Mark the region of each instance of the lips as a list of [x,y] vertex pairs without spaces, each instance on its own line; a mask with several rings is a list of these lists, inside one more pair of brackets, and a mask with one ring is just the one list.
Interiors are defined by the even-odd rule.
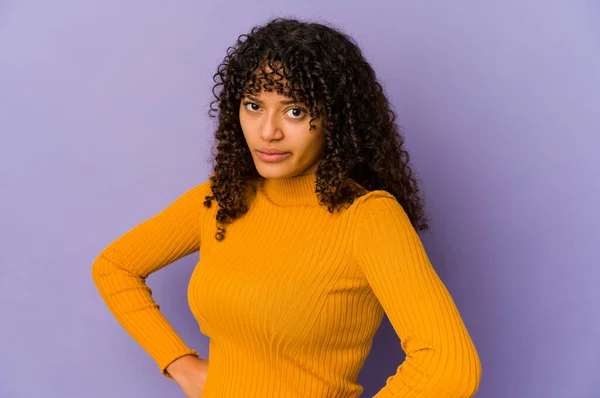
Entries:
[[283,154],[287,153],[287,152],[272,148],[263,148],[258,150],[259,152],[267,154]]
[[265,153],[260,151],[257,151],[258,156],[262,161],[270,163],[274,163],[282,161],[290,156],[290,153],[282,152],[269,153]]

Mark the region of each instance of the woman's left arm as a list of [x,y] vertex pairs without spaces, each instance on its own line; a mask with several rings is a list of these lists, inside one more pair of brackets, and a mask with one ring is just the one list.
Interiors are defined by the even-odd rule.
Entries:
[[407,358],[397,369],[395,374],[387,378],[386,385],[373,398],[460,398],[473,396],[478,388],[481,376],[481,366],[478,354],[452,298],[432,266],[416,232],[402,207],[392,195],[370,198],[361,204],[354,241],[354,256],[400,339]]

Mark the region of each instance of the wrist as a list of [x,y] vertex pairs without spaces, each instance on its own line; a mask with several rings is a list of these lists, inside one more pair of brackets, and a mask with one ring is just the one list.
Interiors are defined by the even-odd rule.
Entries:
[[191,362],[198,358],[192,354],[187,354],[173,360],[165,369],[168,374],[173,378],[180,375],[185,373],[185,369],[189,367],[190,362]]

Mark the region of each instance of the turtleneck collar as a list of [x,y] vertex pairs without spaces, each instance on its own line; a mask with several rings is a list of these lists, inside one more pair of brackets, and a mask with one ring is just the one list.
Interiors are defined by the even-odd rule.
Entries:
[[316,191],[316,172],[310,174],[278,179],[263,179],[259,185],[259,189],[269,200],[278,205],[285,206],[301,205],[308,206],[320,206]]

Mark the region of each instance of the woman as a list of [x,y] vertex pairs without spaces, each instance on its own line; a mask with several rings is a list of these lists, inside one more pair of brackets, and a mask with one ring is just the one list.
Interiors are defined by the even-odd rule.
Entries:
[[[363,387],[355,381],[370,348],[385,311],[402,343],[406,358],[375,397],[471,397],[477,389],[481,374],[480,360],[453,300],[432,267],[416,232],[427,229],[423,203],[393,111],[373,70],[351,38],[328,26],[289,19],[276,19],[239,37],[215,75],[215,98],[209,113],[218,118],[214,167],[211,177],[183,194],[161,212],[127,232],[103,250],[93,265],[93,278],[104,300],[118,321],[153,358],[165,376],[174,379],[189,397],[217,398],[236,397],[360,397]],[[160,312],[144,279],[151,273],[197,250],[200,260],[191,276],[188,293],[190,307],[203,333],[210,337],[210,361],[185,345]]]

